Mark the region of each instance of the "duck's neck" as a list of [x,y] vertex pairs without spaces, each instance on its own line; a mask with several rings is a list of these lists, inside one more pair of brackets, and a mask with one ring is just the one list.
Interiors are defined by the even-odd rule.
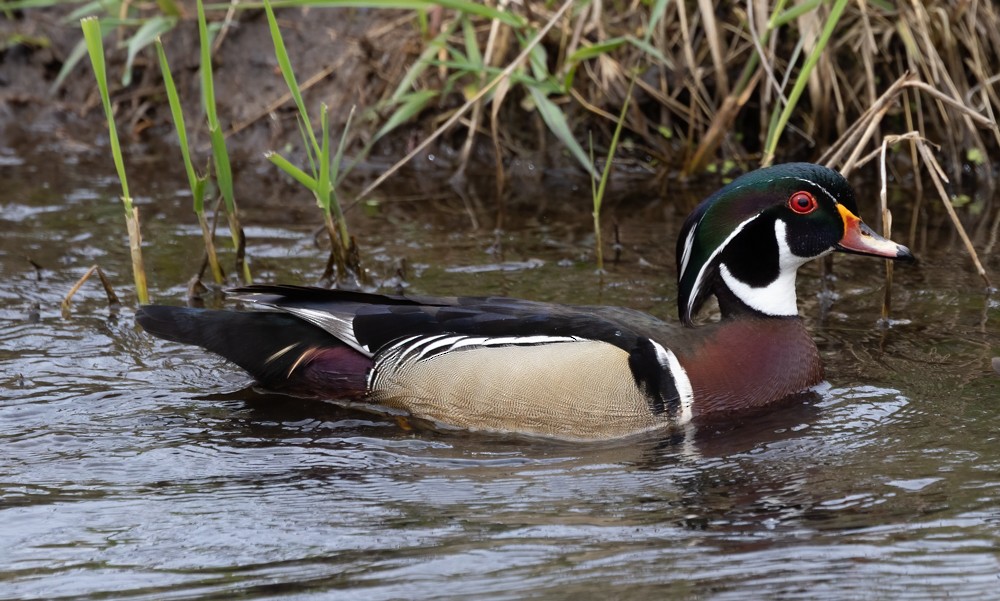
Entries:
[[729,413],[760,409],[818,384],[823,377],[818,351],[813,339],[798,317],[775,318],[748,315],[738,318],[728,318],[718,323],[704,326],[705,335],[684,354],[677,354],[690,379],[694,393],[693,416],[700,420]]

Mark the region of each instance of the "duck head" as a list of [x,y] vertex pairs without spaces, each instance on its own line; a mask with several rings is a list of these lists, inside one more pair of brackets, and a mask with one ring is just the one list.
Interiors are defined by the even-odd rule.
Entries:
[[790,163],[756,170],[738,178],[703,201],[685,221],[678,240],[677,261],[679,284],[678,304],[681,318],[688,326],[710,293],[717,296],[724,319],[746,313],[776,317],[797,315],[795,276],[800,265],[836,250],[884,258],[912,260],[913,256],[906,247],[879,236],[859,219],[853,188],[837,171],[809,163]]

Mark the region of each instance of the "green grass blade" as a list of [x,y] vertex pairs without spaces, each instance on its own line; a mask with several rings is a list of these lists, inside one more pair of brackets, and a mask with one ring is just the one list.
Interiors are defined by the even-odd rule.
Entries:
[[788,100],[773,128],[769,130],[765,145],[765,152],[761,162],[763,166],[769,165],[773,160],[778,141],[808,82],[808,78],[818,61],[825,47],[832,35],[847,4],[848,0],[836,0],[815,47],[807,58],[798,75]]
[[127,184],[126,174],[108,89],[101,24],[95,16],[81,20],[81,25],[107,120],[112,154],[123,192],[121,198],[124,208],[136,292],[139,302],[145,304],[149,302],[149,296],[142,256],[140,227],[138,210],[134,208]]
[[566,62],[571,64],[600,56],[618,49],[626,43],[626,37],[622,37],[610,38],[598,43],[582,47],[568,56]]
[[795,20],[800,16],[818,8],[826,0],[806,0],[790,8],[779,13],[775,13],[773,17],[769,22],[769,28],[775,28],[783,26]]
[[[599,270],[603,270],[603,252],[600,222],[600,213],[607,184],[612,168],[614,158],[635,84],[635,76],[633,76],[624,102],[618,117],[616,126],[601,175],[599,185],[594,189],[594,178],[592,178],[593,210],[593,218],[595,234],[596,255]],[[591,139],[591,164],[594,164],[593,151],[593,144]]]
[[133,210],[131,197],[129,193],[125,169],[109,94],[106,75],[106,70],[103,47],[103,39],[99,20],[95,17],[89,17],[81,21],[81,25],[107,120],[111,147],[113,158],[123,190],[123,200],[127,217],[131,219]]
[[356,107],[352,106],[344,126],[338,146],[337,151],[331,166],[331,179],[335,186],[339,183],[340,177],[340,170],[343,160],[343,156],[347,143],[348,133],[352,122]]
[[50,88],[50,93],[59,89],[66,78],[79,63],[87,54],[87,44],[85,38],[81,38],[71,51],[67,57]]
[[264,0],[264,5],[277,61],[282,74],[302,118],[305,128],[316,154],[321,154],[300,90],[279,28],[273,10],[271,2]]
[[[196,213],[203,211],[203,195],[196,194],[199,180],[194,169],[190,155],[190,149],[186,133],[186,126],[183,111],[165,52],[161,42],[157,37],[155,44],[165,88],[171,113],[191,191],[194,196],[194,209]],[[205,189],[203,184],[201,190]]]
[[329,119],[327,106],[324,103],[321,107],[321,135],[322,141],[319,156],[319,175],[317,179],[317,186],[315,193],[319,205],[328,215],[330,212],[330,201],[331,181],[330,168],[331,164],[330,155],[329,126]]
[[317,160],[317,154],[319,149],[314,147],[310,141],[309,136],[306,131],[306,127],[304,123],[301,115],[296,115],[296,124],[306,152],[307,158],[309,162],[310,170],[314,177],[318,175]]
[[474,25],[469,18],[467,14],[463,14],[461,21],[463,30],[467,60],[471,63],[475,65],[483,66],[483,58],[480,51]]
[[224,131],[217,127],[209,130],[214,163],[216,170],[216,179],[219,190],[223,197],[227,212],[235,214],[236,208],[231,167],[225,141]]
[[[598,182],[597,178],[590,177],[593,204],[595,212],[599,212],[601,201],[598,196],[597,189]],[[589,157],[591,164],[596,164],[596,160],[594,151],[593,136],[592,130],[588,132],[589,153]]]
[[156,38],[155,43],[158,59],[179,144],[193,199],[193,209],[198,219],[203,235],[206,253],[214,281],[218,284],[222,284],[225,278],[219,263],[212,237],[212,233],[204,214],[204,201],[208,175],[200,178],[196,173],[190,157],[190,150],[186,132],[186,125],[182,108],[166,55],[160,39]]
[[[548,68],[548,56],[544,47],[540,43],[531,48],[528,59],[532,74],[535,80],[540,83],[548,80],[550,76]],[[521,40],[522,47],[526,43],[526,40]]]
[[332,208],[335,215],[341,231],[341,241],[345,246],[345,250],[349,245],[349,236],[344,216],[339,201],[337,193],[337,187],[340,177],[340,169],[343,160],[343,156],[347,143],[348,134],[355,110],[353,105],[344,126],[338,146],[336,154],[331,165],[331,176],[333,184],[331,191],[332,199]]
[[592,177],[598,177],[592,162],[590,162],[586,153],[573,136],[565,116],[558,106],[547,97],[541,89],[535,86],[529,86],[528,89],[543,120],[552,132],[566,147]]
[[113,6],[105,0],[93,0],[75,9],[61,20],[65,23],[71,23],[82,19],[89,16],[106,15],[115,15],[119,14],[118,4],[116,1]]
[[131,84],[133,63],[136,56],[141,50],[154,42],[160,35],[169,31],[175,27],[178,21],[176,17],[159,15],[150,18],[142,25],[128,41],[126,62],[122,79],[122,85],[127,87]]
[[625,36],[625,37],[629,44],[641,50],[648,55],[656,59],[661,64],[673,68],[673,63],[657,48],[651,44],[643,40],[638,39],[630,35]]
[[608,180],[610,175],[613,161],[626,117],[627,111],[631,100],[635,82],[635,76],[631,81],[627,94],[619,115],[606,160],[594,200],[594,208],[595,218],[599,215]]
[[400,125],[406,122],[416,115],[420,113],[429,102],[438,95],[438,91],[431,89],[427,89],[414,92],[405,97],[403,102],[399,108],[395,111],[373,137],[370,145]]
[[653,33],[665,14],[670,1],[671,0],[655,0],[652,8],[650,11],[650,20],[643,38],[644,42],[649,43]]
[[641,40],[630,35],[607,39],[602,42],[587,46],[576,51],[567,58],[566,62],[570,64],[598,57],[616,50],[627,43],[650,55],[662,64],[671,65],[671,63],[661,51],[647,41]]
[[311,191],[315,191],[318,186],[317,180],[299,168],[277,153],[270,152],[265,154],[266,158],[299,183]]
[[200,47],[200,69],[202,89],[202,99],[207,118],[209,129],[219,129],[214,90],[211,54],[211,42],[208,32],[204,8],[202,0],[197,0],[197,13]]
[[237,212],[231,166],[224,134],[218,119],[215,98],[211,56],[211,41],[209,37],[204,6],[202,0],[197,0],[198,22],[200,49],[200,65],[202,88],[202,96],[207,119],[215,171],[216,182],[225,204],[233,246],[237,253],[237,262],[242,268],[243,281],[248,284],[252,282],[249,266],[244,257],[244,239]]

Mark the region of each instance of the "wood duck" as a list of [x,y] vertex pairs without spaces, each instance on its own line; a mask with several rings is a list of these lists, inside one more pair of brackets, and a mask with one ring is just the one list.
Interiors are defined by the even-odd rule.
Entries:
[[[496,297],[448,297],[395,296],[290,286],[247,286],[234,292],[265,310],[244,312],[146,305],[138,311],[137,322],[149,333],[169,340],[198,345],[239,365],[269,390],[357,403],[375,411],[409,416],[453,428],[534,435],[572,440],[611,439],[657,429],[675,428],[740,412],[761,410],[818,384],[823,376],[817,347],[797,313],[795,274],[801,264],[835,251],[912,261],[909,249],[876,234],[858,218],[854,191],[839,173],[815,164],[791,163],[749,172],[705,199],[685,221],[677,245],[678,309],[684,328],[626,308],[570,306]],[[721,320],[694,328],[693,318],[710,295],[717,297]]]

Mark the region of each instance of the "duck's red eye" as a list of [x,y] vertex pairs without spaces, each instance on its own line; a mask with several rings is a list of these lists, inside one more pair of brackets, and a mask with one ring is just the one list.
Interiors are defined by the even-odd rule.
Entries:
[[800,191],[791,195],[787,203],[789,208],[797,214],[806,214],[810,213],[816,209],[818,205],[817,201],[812,194],[806,191]]

